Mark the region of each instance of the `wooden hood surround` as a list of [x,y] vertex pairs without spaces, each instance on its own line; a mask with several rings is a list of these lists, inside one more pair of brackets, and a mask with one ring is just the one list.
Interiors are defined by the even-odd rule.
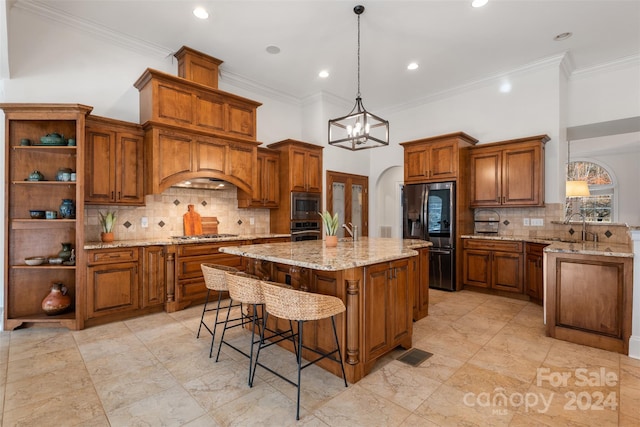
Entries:
[[140,120],[145,131],[145,194],[158,194],[176,183],[195,178],[212,178],[225,180],[250,194],[256,180],[257,146],[262,144],[256,140],[256,110],[262,104],[217,89],[218,66],[222,61],[184,47],[177,52],[179,77],[148,68],[134,85],[140,91]]

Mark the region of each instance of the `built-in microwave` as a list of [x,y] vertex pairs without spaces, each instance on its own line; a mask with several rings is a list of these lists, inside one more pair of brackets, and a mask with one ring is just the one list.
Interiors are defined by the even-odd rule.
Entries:
[[321,193],[297,192],[291,192],[291,220],[316,220],[320,218],[319,213],[321,210]]

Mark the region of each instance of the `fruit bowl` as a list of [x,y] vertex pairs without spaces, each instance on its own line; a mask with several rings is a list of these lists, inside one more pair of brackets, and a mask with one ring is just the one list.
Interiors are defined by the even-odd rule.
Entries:
[[25,263],[30,266],[35,266],[43,264],[45,260],[45,257],[40,256],[37,256],[33,257],[25,258]]
[[32,219],[45,219],[46,215],[45,211],[43,210],[30,210],[30,215]]

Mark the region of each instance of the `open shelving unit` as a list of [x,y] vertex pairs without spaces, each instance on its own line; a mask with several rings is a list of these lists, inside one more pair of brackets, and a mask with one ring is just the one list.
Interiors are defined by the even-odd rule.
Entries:
[[[75,267],[85,265],[82,247],[84,239],[84,205],[83,201],[84,153],[84,132],[86,115],[90,113],[92,107],[76,104],[0,104],[5,114],[5,174],[6,192],[5,215],[5,262],[4,293],[5,299],[4,328],[8,330],[35,324],[57,324],[75,330],[83,328],[82,301],[85,293],[82,268]],[[53,282],[62,282],[74,301],[68,312],[50,317],[42,310],[41,303],[50,291]],[[46,263],[38,266],[25,265],[25,258],[35,256],[56,257],[65,242],[70,242],[76,253],[76,265],[55,265]],[[74,219],[31,219],[29,210],[58,211],[63,198],[75,201],[76,214]],[[75,146],[38,145],[40,137],[51,133],[58,133],[77,140]],[[58,168],[69,168],[77,172],[76,182],[55,180]],[[43,181],[27,181],[28,175],[37,169],[45,176]],[[29,139],[33,145],[21,145],[22,139]]]

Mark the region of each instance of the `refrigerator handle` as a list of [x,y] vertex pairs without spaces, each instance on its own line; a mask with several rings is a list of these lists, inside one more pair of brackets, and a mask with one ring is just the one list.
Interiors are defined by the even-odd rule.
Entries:
[[428,208],[428,198],[429,188],[428,184],[423,184],[423,189],[421,193],[421,213],[422,235],[422,240],[429,240]]

